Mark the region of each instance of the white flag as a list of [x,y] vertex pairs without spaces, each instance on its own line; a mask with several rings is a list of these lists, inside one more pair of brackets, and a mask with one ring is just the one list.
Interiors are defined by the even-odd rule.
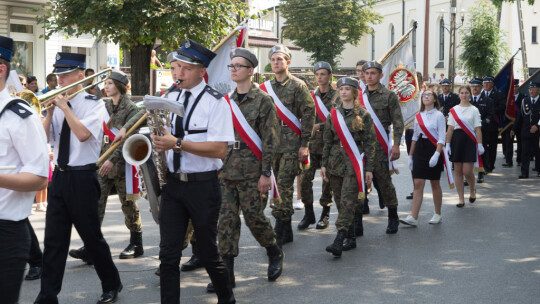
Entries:
[[13,70],[11,70],[11,71],[8,78],[6,82],[6,88],[7,88],[10,95],[15,95],[22,92],[24,88],[21,82],[17,73],[17,71]]

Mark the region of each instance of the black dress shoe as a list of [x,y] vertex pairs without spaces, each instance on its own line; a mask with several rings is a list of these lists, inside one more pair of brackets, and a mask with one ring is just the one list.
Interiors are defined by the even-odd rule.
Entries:
[[78,249],[73,249],[69,251],[69,256],[73,257],[71,258],[79,259],[88,264],[89,265],[93,265],[93,261],[89,255],[88,252],[84,246]]
[[530,177],[527,175],[521,175],[517,178],[522,179],[526,179]]
[[103,293],[97,303],[97,304],[110,303],[115,303],[117,299],[118,295],[118,293],[122,291],[123,286],[121,283],[116,289]]
[[26,276],[25,275],[25,280],[33,280],[40,279],[42,274],[42,267],[40,266],[31,266]]
[[509,167],[507,168],[513,167],[513,163],[505,163],[501,165],[504,167]]
[[159,266],[155,272],[155,275],[158,276],[160,276],[160,269]]
[[406,199],[413,199],[413,194],[411,191],[410,195],[408,195],[407,194]]
[[203,267],[203,266],[199,257],[199,256],[194,254],[190,259],[188,262],[184,263],[181,267],[181,271],[192,271],[197,269]]

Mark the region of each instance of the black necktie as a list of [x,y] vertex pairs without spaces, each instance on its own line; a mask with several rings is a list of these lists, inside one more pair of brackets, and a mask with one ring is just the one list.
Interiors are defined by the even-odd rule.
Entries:
[[[184,134],[183,122],[183,118],[179,116],[176,116],[175,127],[175,136],[179,138],[183,138]],[[176,173],[180,167],[180,153],[174,153],[173,158],[173,165],[174,173]],[[189,100],[189,98],[191,94],[189,91],[185,91],[184,100],[184,111],[185,109],[186,111]]]
[[473,102],[475,105],[477,101],[477,97],[473,97]]
[[[66,119],[64,118],[60,136],[59,151],[57,161],[59,167],[63,169],[64,168],[68,165],[69,161],[70,143],[70,136],[71,130],[68,123]],[[68,105],[71,109],[71,106],[69,102],[68,101]]]

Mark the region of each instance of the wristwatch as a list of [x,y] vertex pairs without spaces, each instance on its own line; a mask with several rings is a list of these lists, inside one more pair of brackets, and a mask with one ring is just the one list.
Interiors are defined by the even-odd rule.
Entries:
[[263,170],[261,173],[261,175],[263,175],[267,177],[270,177],[272,173],[271,170]]
[[182,138],[178,138],[175,146],[172,148],[174,153],[180,153],[182,150],[182,143],[181,145]]

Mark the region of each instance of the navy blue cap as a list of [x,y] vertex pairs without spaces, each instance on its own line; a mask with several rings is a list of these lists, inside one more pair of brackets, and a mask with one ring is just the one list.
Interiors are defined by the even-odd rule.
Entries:
[[540,83],[538,82],[532,82],[531,80],[529,87],[530,88],[540,88]]
[[492,76],[484,76],[483,78],[483,82],[492,82],[494,81],[494,77]]
[[514,86],[518,86],[520,81],[519,79],[514,79]]
[[14,52],[14,50],[13,39],[4,36],[0,36],[0,58],[9,62],[11,62]]
[[217,55],[215,53],[196,42],[190,39],[181,44],[181,47],[174,56],[177,60],[191,64],[198,65],[202,65],[208,67],[213,58]]
[[79,69],[83,70],[87,68],[85,63],[86,59],[86,54],[70,53],[58,52],[56,56],[56,61],[53,65],[54,69],[53,74],[64,74]]
[[445,78],[440,82],[440,85],[444,86],[451,85],[451,83],[449,79]]
[[470,80],[470,85],[473,86],[481,86],[482,84],[482,79],[478,78],[474,78]]

